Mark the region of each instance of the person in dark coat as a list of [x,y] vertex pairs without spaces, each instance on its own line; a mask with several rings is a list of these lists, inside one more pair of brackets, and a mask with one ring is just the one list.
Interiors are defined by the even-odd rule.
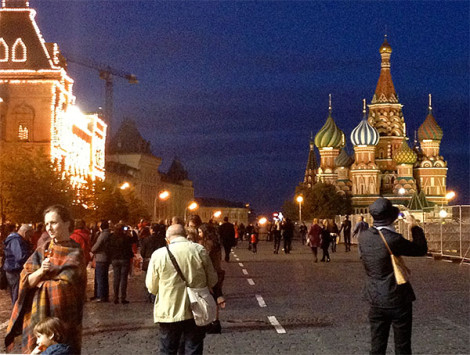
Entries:
[[224,217],[224,222],[219,228],[219,234],[221,242],[224,248],[225,254],[225,261],[229,263],[231,249],[235,244],[235,230],[233,224],[228,221],[228,217]]
[[315,262],[318,262],[318,247],[321,247],[321,233],[323,229],[322,228],[318,223],[318,219],[314,218],[310,229],[308,234],[307,241],[307,245],[310,247],[315,258]]
[[361,233],[359,237],[359,249],[362,261],[367,275],[364,294],[370,305],[369,317],[371,336],[371,354],[385,354],[389,335],[390,327],[394,328],[395,354],[411,354],[412,312],[412,303],[416,298],[410,282],[398,285],[396,281],[390,255],[386,246],[379,233],[380,230],[393,254],[397,256],[424,256],[427,252],[427,242],[423,231],[412,216],[408,215],[406,219],[410,226],[412,241],[407,240],[400,234],[395,232],[394,223],[398,216],[399,210],[387,199],[380,197],[369,207],[370,213],[374,219],[373,227]]
[[321,248],[323,252],[321,262],[330,262],[330,257],[328,249],[332,239],[330,233],[328,229],[328,220],[324,218],[323,222],[323,226],[322,230],[320,234],[321,238]]
[[327,226],[327,228],[330,234],[331,240],[331,242],[332,252],[336,252],[336,249],[337,239],[339,235],[339,231],[337,226],[333,219],[328,219]]
[[288,218],[287,218],[282,222],[281,227],[281,232],[284,242],[284,250],[285,254],[289,254],[292,248],[292,240],[294,236],[294,229],[295,227],[292,221]]
[[94,256],[95,264],[95,296],[97,302],[109,302],[109,281],[108,277],[109,267],[111,260],[110,252],[109,248],[110,244],[110,237],[109,222],[106,220],[102,220],[99,226],[100,232],[91,250]]
[[19,228],[18,232],[14,232],[15,226],[14,224],[9,224],[6,231],[10,233],[4,242],[4,268],[7,277],[8,287],[10,293],[12,304],[15,304],[18,297],[18,293],[20,280],[20,275],[24,264],[32,253],[32,247],[29,241],[33,232],[32,226],[24,224]]
[[345,246],[345,250],[346,252],[351,251],[351,226],[352,228],[351,222],[348,215],[346,215],[341,225],[340,231],[339,232],[343,231],[344,242]]
[[126,299],[127,295],[127,286],[128,276],[130,269],[130,259],[134,257],[132,245],[135,241],[133,237],[129,237],[128,232],[129,227],[128,227],[120,223],[115,226],[114,231],[110,238],[110,252],[113,269],[113,280],[114,302],[115,304],[119,303],[119,291],[121,291],[121,304],[127,304],[130,302]]

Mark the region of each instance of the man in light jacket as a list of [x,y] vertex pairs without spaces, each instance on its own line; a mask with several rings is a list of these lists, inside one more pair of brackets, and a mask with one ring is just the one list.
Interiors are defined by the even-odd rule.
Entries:
[[[157,295],[154,307],[154,321],[160,325],[160,352],[166,354],[176,354],[180,345],[180,339],[184,340],[185,354],[203,354],[203,342],[205,335],[205,328],[196,326],[190,307],[190,304],[186,290],[186,285],[177,272],[170,258],[166,247],[158,249],[152,254],[149,264],[146,277],[146,286],[151,294]],[[182,224],[170,225],[166,233],[166,238],[169,243],[169,247],[190,287],[202,288],[206,286],[211,288],[218,282],[217,274],[205,249],[200,244],[191,242],[184,237],[185,233]]]
[[386,354],[390,326],[394,329],[395,354],[411,354],[412,314],[412,303],[416,298],[413,290],[409,282],[400,285],[396,283],[394,272],[389,251],[379,233],[380,230],[393,254],[397,256],[424,256],[427,251],[427,244],[423,230],[418,226],[415,220],[411,215],[407,216],[407,221],[410,225],[412,241],[407,240],[400,234],[395,232],[394,223],[398,216],[399,210],[387,199],[380,197],[369,208],[370,213],[374,219],[374,227],[362,232],[359,237],[359,247],[362,260],[367,276],[364,290],[365,296],[370,305],[369,317],[371,336],[371,354]]

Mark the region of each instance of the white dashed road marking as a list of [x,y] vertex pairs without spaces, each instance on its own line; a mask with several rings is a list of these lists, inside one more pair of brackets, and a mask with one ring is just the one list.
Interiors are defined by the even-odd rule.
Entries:
[[247,281],[249,284],[249,285],[254,286],[255,284],[256,283],[252,280],[254,279],[248,278]]
[[246,269],[242,269],[242,271],[244,275],[248,275],[248,271]]
[[282,333],[286,333],[286,331],[280,324],[277,320],[275,316],[268,316],[268,319],[272,325],[273,325],[277,332],[277,333],[281,334]]
[[265,308],[263,307],[267,307],[267,306],[264,300],[261,295],[256,295],[256,298],[258,302],[260,307]]
[[241,267],[244,267],[243,263],[239,263],[240,268]]

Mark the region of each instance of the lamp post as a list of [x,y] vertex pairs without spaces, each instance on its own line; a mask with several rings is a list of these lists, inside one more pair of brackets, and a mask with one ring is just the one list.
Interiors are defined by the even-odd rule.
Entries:
[[[168,190],[161,190],[156,196],[154,202],[154,221],[157,222],[161,218],[160,213],[160,202],[158,201],[164,201],[168,200],[171,194],[170,193]],[[157,206],[158,208],[158,214],[157,211]]]
[[298,202],[299,206],[299,225],[301,224],[302,218],[302,211],[301,206],[304,199],[303,196],[299,195],[298,197],[297,195],[296,201]]
[[185,212],[184,219],[186,223],[187,217],[187,210],[192,211],[196,210],[199,206],[197,203],[197,202],[194,201],[192,202],[186,207]]

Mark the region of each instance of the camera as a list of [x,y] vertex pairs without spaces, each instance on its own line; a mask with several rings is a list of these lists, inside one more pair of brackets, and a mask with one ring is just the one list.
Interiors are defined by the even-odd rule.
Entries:
[[123,228],[124,232],[125,231],[129,230],[129,227],[125,226]]

